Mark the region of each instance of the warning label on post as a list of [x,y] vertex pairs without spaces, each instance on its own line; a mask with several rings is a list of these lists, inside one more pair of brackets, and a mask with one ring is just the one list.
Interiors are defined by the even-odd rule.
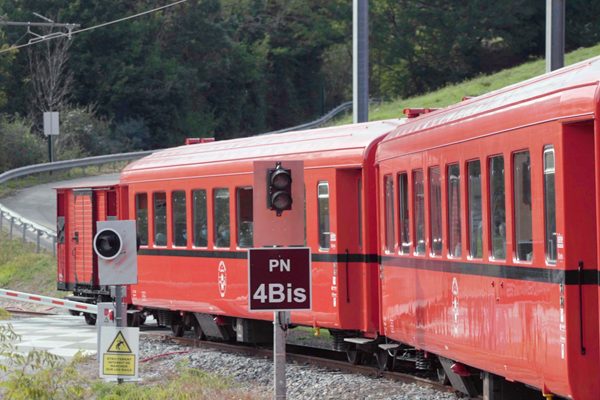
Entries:
[[100,376],[107,379],[122,378],[137,379],[139,339],[139,328],[133,328],[109,327],[103,327],[100,340],[101,342],[100,372]]

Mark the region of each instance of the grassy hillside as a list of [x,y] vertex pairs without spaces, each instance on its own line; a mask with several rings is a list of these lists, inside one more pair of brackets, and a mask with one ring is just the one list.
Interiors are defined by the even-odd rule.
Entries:
[[[479,77],[457,84],[450,85],[434,92],[410,98],[402,98],[376,106],[372,106],[369,111],[369,120],[377,120],[402,117],[402,109],[410,107],[431,107],[435,108],[444,107],[461,101],[464,96],[477,96],[533,77],[545,73],[545,61],[542,59],[529,62],[513,68],[504,70],[494,74]],[[570,53],[566,54],[565,61],[567,65],[575,63],[595,56],[600,55],[600,44],[593,47],[579,49]],[[337,121],[342,124],[351,123],[353,117],[349,116]]]
[[45,253],[35,254],[35,246],[30,244],[23,244],[18,240],[9,241],[6,234],[0,232],[0,288],[4,288],[40,294],[63,297],[56,290],[56,260],[51,254]]

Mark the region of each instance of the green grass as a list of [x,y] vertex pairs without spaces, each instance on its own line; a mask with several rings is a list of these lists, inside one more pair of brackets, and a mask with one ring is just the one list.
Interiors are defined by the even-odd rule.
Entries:
[[159,381],[151,384],[143,385],[132,383],[117,385],[109,383],[98,382],[91,387],[96,399],[109,400],[176,400],[199,399],[250,400],[268,397],[258,394],[253,394],[242,388],[238,388],[232,380],[208,373],[204,371],[190,368],[184,365],[180,365],[172,376],[164,377]]
[[[400,98],[369,108],[369,120],[381,120],[401,117],[404,108],[417,107],[434,108],[445,107],[460,102],[464,96],[478,96],[542,74],[545,70],[545,62],[543,58],[525,63],[514,68],[508,69],[489,75],[483,75],[461,83],[449,85],[436,91],[422,95],[408,98]],[[595,56],[600,55],[600,44],[592,47],[579,49],[567,54],[565,58],[565,64],[569,65]],[[336,121],[336,124],[347,124],[352,122],[352,116],[347,116]]]
[[32,292],[38,294],[62,297],[61,292],[56,292],[56,260],[51,254],[45,253],[35,253],[35,246],[31,244],[24,244],[17,240],[8,240],[8,236],[4,233],[0,233],[0,288],[7,288],[19,291]]
[[55,171],[52,174],[48,173],[41,173],[12,180],[0,185],[0,198],[9,196],[20,189],[46,183],[72,179],[88,176],[94,176],[119,172],[130,162],[123,161],[121,162],[114,162],[95,166],[72,168],[67,170]]

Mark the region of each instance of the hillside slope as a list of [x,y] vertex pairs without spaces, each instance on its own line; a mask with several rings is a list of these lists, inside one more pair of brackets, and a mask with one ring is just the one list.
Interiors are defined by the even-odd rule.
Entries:
[[[541,59],[525,63],[516,67],[504,70],[494,74],[482,76],[457,84],[450,85],[434,92],[410,98],[401,98],[369,108],[369,120],[378,120],[401,117],[403,108],[418,107],[427,107],[436,108],[445,107],[458,102],[465,96],[476,96],[543,74],[545,70],[545,61]],[[567,54],[565,58],[565,64],[568,65],[600,55],[600,44],[592,47],[579,49]],[[353,117],[349,116],[335,122],[338,124],[344,124],[351,123]]]

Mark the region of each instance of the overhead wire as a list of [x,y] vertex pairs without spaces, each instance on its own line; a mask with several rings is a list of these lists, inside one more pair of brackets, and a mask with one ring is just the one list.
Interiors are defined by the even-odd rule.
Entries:
[[62,37],[70,37],[76,34],[100,28],[143,16],[152,13],[166,9],[187,1],[188,0],[179,0],[172,3],[149,10],[140,13],[92,26],[68,32],[61,32],[49,37],[43,37],[33,43],[28,43],[21,45],[13,45],[5,49],[0,50],[0,54],[1,54],[46,41],[56,39]]

